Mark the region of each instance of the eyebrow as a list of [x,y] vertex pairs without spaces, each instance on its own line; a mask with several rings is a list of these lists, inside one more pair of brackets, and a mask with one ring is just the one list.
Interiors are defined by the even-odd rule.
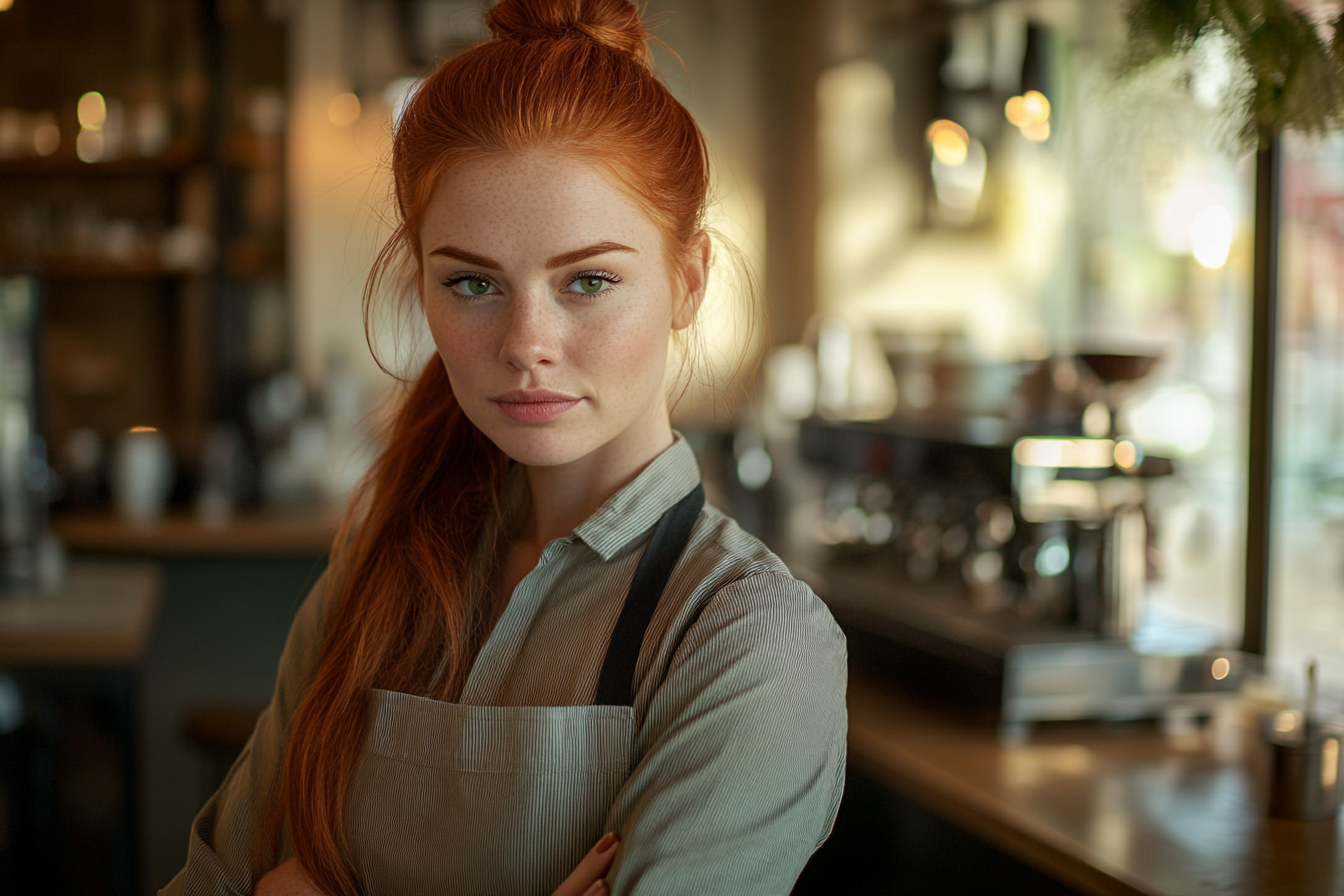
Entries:
[[[638,254],[637,249],[610,241],[604,241],[554,256],[547,261],[546,267],[551,270],[573,264],[591,257],[612,252],[630,252]],[[488,257],[446,244],[431,251],[429,255],[449,257],[480,267],[501,270],[502,266],[496,261]]]
[[606,241],[554,256],[547,261],[547,268],[552,270],[579,262],[591,257],[612,252],[629,252],[638,254],[637,250],[619,243]]

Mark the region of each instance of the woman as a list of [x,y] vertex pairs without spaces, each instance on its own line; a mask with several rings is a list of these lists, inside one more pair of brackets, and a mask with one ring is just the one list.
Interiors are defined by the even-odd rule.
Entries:
[[407,393],[384,453],[352,502],[327,574],[298,612],[279,670],[275,694],[240,759],[193,825],[187,865],[164,892],[374,894],[787,893],[808,857],[830,831],[843,783],[845,642],[824,607],[766,548],[704,502],[694,455],[670,426],[664,379],[671,337],[693,328],[708,274],[711,246],[702,225],[709,181],[706,149],[696,124],[653,75],[646,31],[626,0],[503,0],[486,18],[495,38],[452,58],[429,77],[408,105],[395,134],[392,165],[400,220],[370,279],[367,301],[387,276],[406,273],[438,351]]

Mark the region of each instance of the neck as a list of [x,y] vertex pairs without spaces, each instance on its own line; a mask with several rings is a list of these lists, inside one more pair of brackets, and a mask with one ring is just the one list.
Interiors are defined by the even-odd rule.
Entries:
[[592,515],[605,501],[630,482],[654,459],[674,442],[666,411],[653,426],[638,427],[636,433],[624,433],[588,455],[566,464],[554,466],[528,466],[527,471],[531,493],[531,513],[522,537],[533,544],[538,552],[553,539],[567,536]]

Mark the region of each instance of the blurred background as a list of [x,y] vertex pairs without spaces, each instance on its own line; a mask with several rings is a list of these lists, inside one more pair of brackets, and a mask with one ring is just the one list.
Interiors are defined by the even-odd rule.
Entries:
[[[1321,706],[1344,694],[1344,136],[1280,135],[1269,153],[1240,137],[1239,95],[1247,77],[1230,37],[1206,34],[1188,51],[1125,74],[1126,6],[1106,0],[652,0],[660,72],[705,129],[717,163],[714,225],[754,274],[764,314],[723,250],[698,349],[705,372],[679,399],[673,417],[700,454],[712,500],[769,543],[828,602],[851,636],[851,652],[890,689],[987,724],[994,751],[1029,740],[1044,722],[1216,717],[1229,700],[1292,708],[1305,698],[1304,662],[1314,658]],[[190,819],[226,771],[268,695],[291,615],[321,570],[341,504],[378,450],[380,414],[397,384],[373,362],[360,313],[364,276],[389,230],[387,155],[398,110],[437,61],[482,38],[483,2],[465,0],[0,0],[0,578],[0,888],[6,892],[153,893],[183,865]],[[853,770],[841,826],[798,892],[847,892],[1090,891],[1086,879],[1057,871],[869,764]],[[394,372],[418,369],[428,346],[414,316],[377,315],[368,338]],[[1254,310],[1269,308],[1269,349],[1252,352]],[[1296,4],[1325,23],[1339,4]],[[1270,487],[1247,494],[1256,469],[1271,470]],[[1259,299],[1253,274],[1278,265]],[[1101,854],[1133,856],[1102,836]],[[1109,808],[1113,826],[1141,810]]]

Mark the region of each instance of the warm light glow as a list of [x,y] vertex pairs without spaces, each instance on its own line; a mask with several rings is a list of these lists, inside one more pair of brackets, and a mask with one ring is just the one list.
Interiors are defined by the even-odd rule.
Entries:
[[1019,126],[1025,128],[1033,127],[1045,124],[1050,120],[1051,112],[1051,105],[1048,99],[1040,91],[1031,90],[1022,95],[1022,103],[1023,119]]
[[1140,454],[1137,446],[1132,441],[1124,440],[1117,443],[1113,453],[1115,464],[1124,470],[1131,470],[1137,467],[1140,461]]
[[1191,251],[1196,260],[1207,269],[1220,269],[1226,263],[1231,247],[1235,228],[1233,216],[1229,210],[1220,205],[1210,205],[1197,212],[1190,223],[1190,239]]
[[1009,122],[1022,129],[1036,128],[1048,124],[1051,113],[1051,103],[1040,91],[1031,90],[1022,95],[1010,98],[1005,105],[1005,115]]
[[939,162],[949,167],[961,166],[966,160],[969,147],[969,136],[963,127],[949,120],[936,120],[929,125],[926,134],[934,155]]
[[1211,666],[1211,675],[1216,680],[1222,680],[1226,678],[1230,672],[1230,662],[1227,658],[1221,657],[1217,657],[1213,662]]
[[328,117],[331,123],[338,127],[346,127],[355,123],[361,115],[361,104],[357,94],[346,92],[338,95],[331,100],[328,107]]
[[1115,464],[1116,444],[1110,439],[1024,438],[1018,440],[1014,447],[1013,458],[1020,466],[1029,467],[1086,469],[1107,469]]
[[1321,751],[1321,786],[1326,789],[1333,788],[1337,780],[1339,767],[1339,738],[1330,737],[1323,740]]
[[1285,710],[1278,713],[1275,717],[1273,726],[1276,732],[1283,733],[1288,733],[1294,731],[1298,726],[1298,714],[1291,710]]
[[59,147],[61,139],[58,125],[51,123],[47,123],[38,126],[34,131],[33,138],[34,150],[38,155],[43,157],[52,155]]
[[95,162],[102,158],[105,147],[105,139],[103,131],[85,128],[80,131],[76,139],[76,154],[81,161],[89,163]]
[[1018,127],[1026,139],[1035,142],[1043,142],[1049,138],[1051,133],[1050,121],[1051,105],[1048,99],[1039,91],[1031,90],[1022,95],[1010,98],[1005,105],[1005,115],[1009,122]]
[[1051,126],[1049,122],[1045,122],[1038,125],[1024,126],[1021,130],[1022,135],[1030,141],[1039,143],[1048,140],[1051,134]]
[[100,130],[106,122],[107,114],[107,105],[103,95],[95,91],[90,91],[80,97],[77,107],[77,118],[82,128],[93,130]]
[[141,426],[132,426],[129,431],[132,433],[152,433],[158,431],[156,427],[139,425]]
[[12,7],[14,0],[0,0],[0,12],[8,11]]

